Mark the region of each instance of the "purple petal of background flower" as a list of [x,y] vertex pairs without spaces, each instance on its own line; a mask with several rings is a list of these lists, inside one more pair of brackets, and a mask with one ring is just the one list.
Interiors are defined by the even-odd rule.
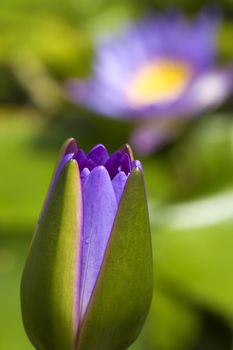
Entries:
[[[204,12],[193,21],[189,21],[179,13],[174,12],[163,15],[154,15],[127,27],[115,38],[109,36],[97,42],[96,49],[96,58],[93,64],[93,76],[85,81],[71,80],[67,86],[68,94],[72,100],[82,104],[98,113],[119,118],[143,119],[154,118],[165,118],[177,117],[180,113],[185,117],[187,112],[192,113],[197,113],[203,109],[208,108],[210,104],[206,106],[202,103],[198,104],[200,100],[194,98],[195,107],[186,109],[186,99],[189,99],[189,93],[196,81],[203,74],[213,69],[216,56],[216,35],[220,18]],[[192,69],[193,76],[187,87],[186,91],[176,100],[164,103],[156,103],[133,108],[129,105],[125,94],[129,81],[136,70],[149,62],[164,58],[186,62]],[[225,98],[229,95],[229,91],[225,94]]]

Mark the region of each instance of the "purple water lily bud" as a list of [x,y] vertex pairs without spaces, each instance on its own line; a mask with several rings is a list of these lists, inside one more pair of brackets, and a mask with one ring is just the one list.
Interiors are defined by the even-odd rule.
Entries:
[[57,350],[126,349],[138,336],[148,312],[152,294],[152,262],[151,243],[148,213],[142,166],[138,160],[134,161],[130,147],[126,145],[110,155],[103,145],[96,145],[87,155],[82,149],[78,148],[74,139],[70,139],[63,148],[33,239],[23,274],[21,286],[21,299],[22,313],[25,329],[33,345],[39,350]]

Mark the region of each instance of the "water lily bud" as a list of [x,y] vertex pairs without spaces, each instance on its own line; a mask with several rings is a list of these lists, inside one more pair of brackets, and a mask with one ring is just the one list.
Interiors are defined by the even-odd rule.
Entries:
[[147,203],[141,162],[133,160],[132,150],[126,144],[110,156],[104,145],[97,145],[87,154],[78,148],[74,139],[69,139],[62,149],[47,197],[32,241],[28,258],[24,269],[21,286],[21,303],[24,326],[29,338],[37,350],[123,350],[128,348],[140,332],[149,309],[152,295],[152,252]]

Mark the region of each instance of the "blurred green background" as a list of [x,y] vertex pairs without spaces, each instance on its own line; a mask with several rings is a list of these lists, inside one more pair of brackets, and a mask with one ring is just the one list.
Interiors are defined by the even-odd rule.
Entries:
[[[106,144],[111,151],[125,142],[132,125],[99,117],[65,101],[62,87],[66,78],[76,76],[81,77],[89,72],[93,51],[93,40],[96,35],[119,28],[123,22],[138,18],[152,9],[163,10],[172,7],[180,8],[188,15],[193,15],[206,4],[201,0],[190,2],[183,0],[170,1],[94,0],[39,0],[1,0],[0,9],[0,205],[0,350],[28,350],[32,348],[24,332],[20,316],[19,293],[20,277],[32,235],[47,189],[60,145],[67,137],[74,136],[86,151],[98,142]],[[228,101],[226,105],[186,126],[177,140],[152,156],[142,159],[145,171],[149,200],[154,252],[155,289],[151,310],[142,333],[131,349],[138,350],[233,350],[233,330],[233,121],[232,102]],[[218,36],[218,47],[221,62],[233,61],[233,2],[229,0],[215,1],[224,18]]]

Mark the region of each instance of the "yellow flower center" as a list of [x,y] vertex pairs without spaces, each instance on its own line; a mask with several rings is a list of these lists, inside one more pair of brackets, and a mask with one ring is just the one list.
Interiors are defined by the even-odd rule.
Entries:
[[137,70],[129,82],[128,88],[126,91],[126,96],[129,104],[133,107],[138,107],[154,103],[159,103],[170,102],[178,98],[183,93],[187,86],[191,77],[191,70],[189,65],[183,62],[166,59],[160,59],[147,64]]

